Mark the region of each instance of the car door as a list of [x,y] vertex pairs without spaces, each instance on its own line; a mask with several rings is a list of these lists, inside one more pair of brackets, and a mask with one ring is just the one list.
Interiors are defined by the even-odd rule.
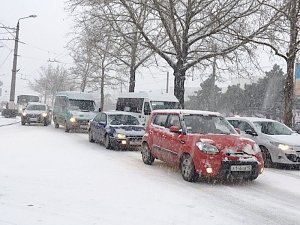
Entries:
[[151,144],[152,154],[159,159],[163,160],[163,152],[161,149],[161,148],[163,137],[164,130],[166,129],[165,126],[168,114],[156,114],[154,117],[153,122],[151,125],[151,127],[150,132],[151,132],[150,136],[152,137]]
[[174,126],[179,127],[179,129],[182,129],[182,127],[179,116],[178,114],[170,114],[167,119],[166,125],[164,130],[162,130],[161,149],[163,157],[163,160],[172,163],[176,163],[179,157],[179,152],[181,148],[181,145],[185,143],[181,139],[181,134],[179,133],[171,132],[169,127]]
[[100,141],[99,132],[99,128],[98,130],[99,125],[98,125],[100,121],[100,118],[102,113],[98,113],[92,121],[91,120],[90,127],[93,137],[96,141]]
[[107,120],[108,122],[107,118],[107,114],[105,113],[101,113],[100,120],[97,124],[96,130],[97,128],[97,134],[99,138],[99,141],[102,142],[104,141],[104,137],[106,132]]

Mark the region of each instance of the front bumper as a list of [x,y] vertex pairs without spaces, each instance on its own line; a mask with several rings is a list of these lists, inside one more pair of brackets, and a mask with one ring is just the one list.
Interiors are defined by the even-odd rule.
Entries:
[[69,128],[72,129],[82,129],[87,130],[88,128],[89,120],[84,119],[82,120],[76,119],[76,121],[74,122],[69,121]]
[[21,120],[26,123],[44,123],[44,121],[48,121],[49,120],[48,116],[45,117],[40,114],[28,114],[25,116],[22,115],[21,118]]
[[122,149],[138,148],[141,147],[142,140],[142,136],[137,136],[139,137],[128,137],[124,139],[120,139],[114,138],[111,139],[112,144],[115,148]]
[[250,179],[256,177],[263,172],[264,168],[263,162],[261,162],[253,156],[244,155],[234,156],[230,156],[224,157],[224,155],[203,155],[195,161],[195,167],[197,172],[203,177],[210,177],[227,179],[228,178],[248,178]]
[[[259,173],[258,164],[257,162],[249,162],[231,161],[223,161],[221,164],[219,171],[217,175],[218,178],[228,179],[243,178],[249,178],[249,179],[257,177]],[[238,171],[232,170],[232,168],[237,168],[234,166],[243,166],[239,168],[245,168],[251,166],[251,170],[247,171],[242,171],[244,170]]]

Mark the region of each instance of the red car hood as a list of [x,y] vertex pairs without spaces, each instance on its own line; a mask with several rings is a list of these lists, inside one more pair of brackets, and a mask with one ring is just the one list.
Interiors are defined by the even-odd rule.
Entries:
[[243,138],[238,135],[230,134],[231,135],[225,134],[208,134],[206,135],[197,135],[197,139],[196,141],[206,142],[217,147],[219,151],[225,153],[223,154],[234,153],[245,153],[250,155],[254,155],[257,153],[253,147],[255,143],[253,140],[247,138]]

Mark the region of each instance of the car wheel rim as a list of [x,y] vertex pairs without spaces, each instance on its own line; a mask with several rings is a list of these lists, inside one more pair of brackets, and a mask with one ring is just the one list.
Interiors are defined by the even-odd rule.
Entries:
[[142,151],[142,156],[144,161],[147,160],[148,160],[149,156],[149,152],[147,147],[148,146],[144,145]]
[[191,173],[192,164],[190,159],[187,158],[183,160],[182,165],[182,173],[185,177],[189,177]]

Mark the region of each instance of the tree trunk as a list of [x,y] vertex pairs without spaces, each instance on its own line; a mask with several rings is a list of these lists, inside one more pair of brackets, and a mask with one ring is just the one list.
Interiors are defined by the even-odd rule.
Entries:
[[182,108],[184,108],[184,100],[185,86],[184,88],[185,80],[185,72],[184,70],[174,69],[174,94],[179,101],[180,105],[181,103]]
[[297,50],[297,45],[298,29],[297,24],[298,20],[297,3],[298,0],[294,0],[291,2],[290,15],[290,31],[289,50],[287,54],[287,77],[285,82],[284,91],[284,99],[285,103],[284,116],[284,122],[287,126],[292,127],[293,123],[293,110],[294,88],[294,68]]
[[134,92],[135,88],[135,81],[136,75],[135,71],[136,72],[134,68],[131,67],[130,70],[130,75],[129,88],[129,92]]
[[287,75],[284,88],[284,100],[285,104],[284,113],[284,122],[287,126],[292,127],[293,123],[293,106],[294,86],[294,68],[295,58],[289,58],[287,62]]
[[101,85],[100,90],[100,100],[101,98],[100,106],[102,112],[104,108],[104,88],[105,84],[104,86],[105,74],[105,70],[102,66],[101,73],[102,71],[101,78],[101,82],[100,87]]

